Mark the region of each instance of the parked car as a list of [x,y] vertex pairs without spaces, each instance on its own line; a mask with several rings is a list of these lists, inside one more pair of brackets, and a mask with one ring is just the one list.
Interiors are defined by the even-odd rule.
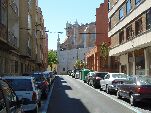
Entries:
[[34,73],[30,75],[35,78],[34,79],[34,80],[38,88],[41,89],[41,94],[42,92],[41,97],[44,99],[46,99],[48,95],[49,87],[49,82],[48,84],[46,77],[45,79],[45,75],[41,72],[37,73]]
[[34,82],[34,78],[29,76],[4,76],[2,79],[6,80],[9,85],[12,86],[12,87],[15,91],[16,94],[19,99],[19,100],[24,99],[23,106],[24,111],[26,111],[34,113],[38,113],[38,108],[41,104],[41,97],[40,97],[41,95],[39,90],[37,89],[36,88]]
[[50,86],[53,82],[55,78],[55,76],[52,71],[44,71],[43,73],[49,84],[49,88]]
[[104,79],[101,79],[100,82],[100,90],[105,90],[107,94],[108,93],[115,92],[117,91],[117,85],[120,84],[121,84],[126,80],[127,76],[126,74],[122,73],[109,73],[105,75]]
[[16,94],[9,84],[7,84],[7,82],[3,80],[0,80],[0,113],[24,113],[22,106],[22,100],[19,100],[17,96],[16,95]]
[[126,98],[130,100],[130,104],[135,106],[139,101],[146,102],[150,102],[151,98],[151,78],[150,76],[140,75],[134,75],[136,76],[131,76],[126,79],[127,80],[122,83],[124,84],[120,84],[116,87],[118,87],[117,96],[117,98]]
[[90,77],[92,77],[92,76],[94,73],[95,72],[90,72],[86,75],[88,76],[85,76],[85,81],[88,85],[90,81]]
[[94,74],[91,75],[93,76],[89,76],[89,85],[93,86],[95,88],[100,87],[100,80],[104,79],[105,75],[109,73],[107,72],[100,72],[94,71]]
[[75,79],[79,79],[80,77],[80,69],[77,69],[75,73]]

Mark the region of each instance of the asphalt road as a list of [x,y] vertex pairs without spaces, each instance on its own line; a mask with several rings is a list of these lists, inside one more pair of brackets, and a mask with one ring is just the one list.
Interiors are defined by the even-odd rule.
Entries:
[[105,92],[101,91],[98,90],[100,89],[95,89],[82,82],[81,80],[72,78],[69,76],[65,75],[61,76],[62,75],[58,76],[57,76],[55,81],[54,84],[53,90],[49,101],[48,109],[47,113],[151,113],[150,109],[151,107],[141,107],[143,108],[136,107],[132,107],[127,101],[123,100],[116,99],[116,96],[107,94]]

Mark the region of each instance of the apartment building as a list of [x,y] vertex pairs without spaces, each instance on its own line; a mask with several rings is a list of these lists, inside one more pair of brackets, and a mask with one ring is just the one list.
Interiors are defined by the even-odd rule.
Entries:
[[108,36],[108,0],[105,0],[103,4],[102,2],[99,7],[99,8],[96,9],[96,31],[94,32],[96,36],[95,46],[89,51],[86,54],[87,64],[87,68],[98,71],[105,71],[114,72],[118,72],[118,68],[117,68],[119,63],[116,61],[116,57],[108,57],[108,53],[107,53],[106,57],[103,53],[101,49],[102,46],[108,51],[108,48],[110,44],[110,38]]
[[137,74],[136,75],[140,74],[151,75],[151,57],[150,59],[151,53],[151,46],[150,48],[151,42],[151,14],[151,4],[150,0],[109,0],[109,4],[108,2],[109,8],[108,16],[109,20],[109,29],[108,34],[111,39],[111,43],[109,55],[112,56],[119,56],[119,60],[120,64],[119,69],[120,72],[124,72],[131,75]]
[[[0,53],[0,72],[1,76],[6,75],[17,75],[25,73],[29,73],[35,71],[40,71],[41,69],[38,64],[37,61],[37,56],[40,52],[38,54],[38,48],[37,41],[38,38],[37,33],[37,12],[36,8],[38,7],[38,1],[36,0],[1,0],[0,3]],[[48,46],[44,46],[48,43],[47,41],[43,43],[42,41],[38,42],[41,43],[41,48],[45,48]],[[45,55],[41,60],[45,59],[46,62],[46,52],[43,52],[42,55],[45,53]],[[47,36],[45,35],[41,35],[39,36],[44,38]],[[45,64],[45,66],[43,70],[47,68]],[[43,27],[43,32],[45,28]],[[43,63],[45,62],[40,62]],[[35,68],[38,67],[40,68]]]

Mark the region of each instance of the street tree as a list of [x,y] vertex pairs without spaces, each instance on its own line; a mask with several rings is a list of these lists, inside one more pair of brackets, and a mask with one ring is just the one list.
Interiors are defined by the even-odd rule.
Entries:
[[49,64],[52,71],[53,65],[54,64],[58,64],[57,55],[56,51],[52,50],[48,51],[48,66]]

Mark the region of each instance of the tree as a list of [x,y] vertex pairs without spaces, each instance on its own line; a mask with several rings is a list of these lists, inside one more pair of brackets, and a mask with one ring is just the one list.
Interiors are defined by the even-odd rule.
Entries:
[[57,55],[56,51],[52,50],[48,51],[48,66],[49,64],[52,71],[53,66],[52,68],[53,64],[58,64]]
[[79,60],[76,60],[75,65],[76,69],[80,69],[84,68],[86,64],[81,60],[77,59]]

